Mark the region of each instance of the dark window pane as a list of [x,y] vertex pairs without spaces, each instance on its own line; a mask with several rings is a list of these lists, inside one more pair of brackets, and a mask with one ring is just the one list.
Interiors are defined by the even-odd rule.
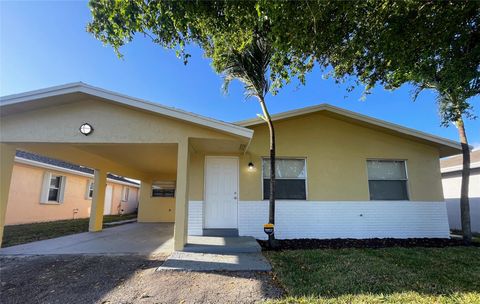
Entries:
[[93,189],[90,189],[89,192],[89,198],[92,198],[93,196]]
[[175,189],[163,189],[153,188],[152,191],[152,196],[155,197],[174,197],[175,195]]
[[371,200],[408,200],[407,186],[406,181],[398,180],[375,180],[373,181],[369,181],[369,185],[370,197]]
[[60,187],[60,183],[61,177],[59,176],[52,176],[50,183],[51,187],[58,188]]
[[[305,179],[276,179],[276,189],[275,198],[278,199],[306,200],[306,194]],[[264,199],[269,199],[270,189],[270,179],[264,179]]]
[[58,201],[58,191],[60,190],[56,189],[50,189],[49,191],[48,200],[51,201]]

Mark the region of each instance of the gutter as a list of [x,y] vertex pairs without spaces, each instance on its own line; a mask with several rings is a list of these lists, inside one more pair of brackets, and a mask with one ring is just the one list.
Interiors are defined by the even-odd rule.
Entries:
[[[30,160],[15,156],[15,162],[30,165],[37,167],[58,171],[75,175],[83,176],[91,178],[95,176],[92,174],[75,170],[61,167],[36,161]],[[130,186],[138,188],[141,186],[137,184],[120,181],[115,179],[107,178],[107,181],[113,183]]]

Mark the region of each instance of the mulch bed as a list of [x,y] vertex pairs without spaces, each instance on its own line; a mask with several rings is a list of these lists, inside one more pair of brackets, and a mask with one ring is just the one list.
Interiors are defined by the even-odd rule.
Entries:
[[[276,240],[276,244],[275,248],[270,248],[267,241],[261,240],[257,240],[264,251],[274,250],[275,251],[303,249],[329,249],[352,248],[376,248],[399,247],[440,247],[461,246],[465,246],[463,240],[459,239],[429,238],[414,238],[406,239],[384,238],[375,238],[371,239],[300,239]],[[472,243],[471,246],[480,247],[480,243]]]

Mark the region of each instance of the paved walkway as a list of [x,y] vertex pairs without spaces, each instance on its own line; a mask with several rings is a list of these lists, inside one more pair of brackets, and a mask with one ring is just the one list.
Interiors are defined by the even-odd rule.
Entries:
[[165,271],[198,271],[202,272],[209,271],[268,271],[272,268],[261,252],[261,248],[253,237],[213,237],[189,236],[184,252],[173,252],[173,224],[167,223],[132,223],[106,229],[100,232],[93,233],[87,232],[0,249],[0,255],[107,255],[122,255],[163,256],[171,254],[158,270]]
[[169,223],[133,223],[105,229],[100,232],[92,233],[88,232],[70,235],[47,240],[38,241],[0,249],[0,255],[41,255],[64,254],[96,254],[100,255],[131,254],[143,255],[170,254],[173,250],[173,224]]

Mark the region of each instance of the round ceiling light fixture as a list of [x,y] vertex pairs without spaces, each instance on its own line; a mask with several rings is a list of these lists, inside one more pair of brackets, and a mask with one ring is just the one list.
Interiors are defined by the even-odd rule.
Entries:
[[79,129],[82,134],[86,136],[90,135],[94,130],[92,126],[88,123],[83,123],[80,127]]

